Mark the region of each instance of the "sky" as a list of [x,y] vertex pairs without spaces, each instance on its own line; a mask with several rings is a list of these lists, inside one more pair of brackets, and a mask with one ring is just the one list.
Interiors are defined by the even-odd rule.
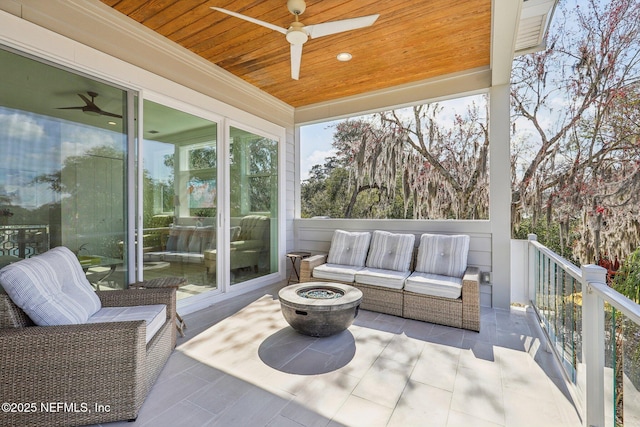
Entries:
[[[332,138],[334,130],[332,126],[347,119],[333,121],[310,125],[302,126],[300,130],[300,160],[301,166],[300,171],[301,181],[306,180],[309,176],[309,171],[314,165],[323,164],[326,158],[335,155],[336,151],[332,146]],[[464,97],[438,102],[441,106],[445,107],[439,117],[442,123],[452,122],[454,113],[464,114],[467,103],[483,95],[473,95],[475,96]],[[352,116],[355,118],[361,116]]]
[[301,176],[301,180],[307,180],[311,167],[318,164],[324,164],[324,160],[328,157],[335,155],[336,151],[331,144],[332,140],[333,130],[330,126],[338,121],[329,122],[305,126],[301,127],[300,132],[300,157],[301,165],[300,170]]

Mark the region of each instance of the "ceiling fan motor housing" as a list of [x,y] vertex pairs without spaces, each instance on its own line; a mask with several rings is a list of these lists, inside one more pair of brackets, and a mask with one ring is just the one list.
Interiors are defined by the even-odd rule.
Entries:
[[289,11],[293,14],[297,16],[301,15],[305,11],[306,7],[306,4],[304,0],[288,0],[287,3],[287,7]]
[[307,42],[309,37],[304,29],[304,25],[300,22],[295,22],[291,24],[291,25],[286,34],[286,38],[289,43],[295,45],[301,45]]

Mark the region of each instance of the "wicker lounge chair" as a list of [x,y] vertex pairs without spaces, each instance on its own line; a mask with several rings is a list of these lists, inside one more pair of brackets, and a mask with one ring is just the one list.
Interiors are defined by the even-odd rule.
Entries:
[[101,291],[95,292],[103,307],[124,307],[166,304],[166,320],[147,343],[147,324],[144,320],[74,324],[54,326],[35,326],[31,318],[4,293],[0,293],[0,364],[2,371],[0,378],[0,401],[16,405],[15,411],[5,411],[0,415],[1,425],[30,426],[73,426],[135,419],[147,395],[176,344],[175,311],[176,299],[175,288],[159,289]]

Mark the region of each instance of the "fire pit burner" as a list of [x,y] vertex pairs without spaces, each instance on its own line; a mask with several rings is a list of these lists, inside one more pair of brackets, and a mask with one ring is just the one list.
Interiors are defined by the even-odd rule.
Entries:
[[313,299],[334,299],[342,297],[344,294],[344,292],[338,289],[325,287],[323,288],[316,287],[312,288],[306,288],[298,290],[297,293],[300,297],[304,298]]
[[342,331],[349,327],[357,315],[362,296],[362,292],[358,289],[348,285],[337,283],[311,282],[287,286],[279,291],[279,297],[284,318],[297,332],[314,337],[326,337]]

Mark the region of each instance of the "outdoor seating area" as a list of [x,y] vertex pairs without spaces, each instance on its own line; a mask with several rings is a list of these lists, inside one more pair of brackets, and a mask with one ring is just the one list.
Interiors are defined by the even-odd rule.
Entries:
[[[4,400],[10,402],[93,402],[90,410],[62,411],[11,412],[6,419],[16,425],[114,425],[134,419],[137,425],[279,426],[284,425],[415,426],[429,416],[433,425],[451,426],[466,425],[518,426],[527,425],[581,425],[561,368],[546,347],[544,335],[531,309],[501,310],[482,308],[480,333],[358,308],[347,329],[322,338],[296,332],[288,323],[276,295],[287,285],[282,282],[237,297],[185,316],[189,326],[188,335],[176,338],[175,287],[93,292],[75,255],[66,248],[59,247],[0,270],[0,282],[7,294],[0,294],[0,345],[13,350],[2,354]],[[546,409],[539,414],[532,410],[531,400],[538,400]],[[374,251],[382,235],[393,240],[391,233],[375,232]],[[433,236],[422,237],[422,245],[432,240]],[[23,378],[18,384],[10,379]]]
[[355,426],[452,426],[551,426],[578,427],[582,424],[553,355],[544,348],[542,334],[531,311],[523,309],[501,310],[482,307],[482,333],[438,325],[362,310],[348,330],[328,338],[314,338],[297,333],[284,321],[276,295],[285,282],[248,293],[185,316],[190,328],[186,338],[179,338],[177,346],[141,409],[136,423],[107,423],[103,427],[152,426],[156,427],[205,425],[215,427],[242,426]]
[[371,232],[351,232],[335,230],[328,255],[315,255],[301,260],[300,282],[327,281],[349,284],[361,290],[363,294],[362,309],[471,330],[480,331],[480,318],[479,273],[478,268],[467,266],[467,256],[469,248],[469,236],[424,234],[420,235],[419,246],[414,248],[414,234],[400,234],[377,230]]

